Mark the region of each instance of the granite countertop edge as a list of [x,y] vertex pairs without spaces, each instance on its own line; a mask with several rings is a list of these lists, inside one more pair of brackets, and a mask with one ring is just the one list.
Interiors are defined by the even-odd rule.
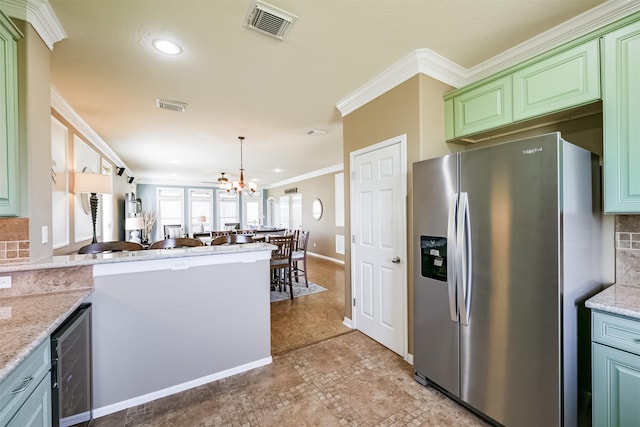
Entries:
[[640,286],[636,285],[622,284],[613,284],[589,299],[585,303],[586,307],[598,311],[615,314],[632,318],[640,319]]
[[141,261],[185,257],[233,254],[245,252],[272,251],[276,246],[266,243],[248,243],[244,244],[194,247],[190,248],[159,249],[99,254],[77,254],[53,256],[45,259],[13,264],[0,264],[0,273],[8,273],[21,271],[82,266],[113,263]]
[[[88,288],[72,291],[68,291],[39,295],[38,298],[45,298],[49,297],[54,298],[62,294],[69,294],[69,303],[59,307],[53,307],[55,319],[43,326],[42,330],[27,343],[11,350],[12,356],[3,366],[0,366],[0,383],[6,379],[17,366],[23,361],[40,345],[46,340],[50,339],[50,335],[84,302],[94,290]],[[11,297],[2,300],[7,301],[18,298],[26,298],[33,297],[33,295],[22,297]],[[33,325],[30,324],[26,325],[21,325],[23,329]],[[0,332],[3,332],[2,327],[0,322]],[[3,351],[7,351],[6,347]]]

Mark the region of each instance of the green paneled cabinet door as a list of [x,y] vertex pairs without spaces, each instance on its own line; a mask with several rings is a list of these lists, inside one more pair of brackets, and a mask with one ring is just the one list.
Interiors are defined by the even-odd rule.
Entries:
[[48,372],[45,377],[16,414],[7,425],[7,427],[48,427],[52,425],[51,388],[50,374]]
[[640,426],[640,356],[593,342],[593,373],[593,426],[603,427],[634,426]]
[[4,14],[0,13],[0,135],[0,216],[18,216],[20,212],[18,140],[17,89],[17,40],[22,36],[12,23]]
[[603,143],[604,161],[604,210],[608,213],[640,213],[640,21],[603,36],[602,64],[603,82],[602,94],[603,104],[603,127],[604,139]]
[[511,75],[492,81],[453,98],[454,134],[456,138],[477,133],[508,124],[512,122],[512,90]]
[[600,75],[599,40],[592,40],[588,42],[559,53],[521,69],[513,73],[513,120],[517,121],[539,116],[600,100]]

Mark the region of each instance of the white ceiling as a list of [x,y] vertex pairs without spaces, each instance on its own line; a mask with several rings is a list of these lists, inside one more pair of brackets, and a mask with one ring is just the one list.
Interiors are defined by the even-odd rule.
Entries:
[[[244,149],[245,178],[257,181],[262,186],[342,163],[342,117],[335,105],[414,50],[426,47],[463,67],[471,68],[605,1],[601,0],[271,0],[267,2],[299,17],[283,42],[247,28],[244,23],[251,0],[48,0],[69,37],[55,44],[52,56],[52,84],[60,94],[129,167],[138,182],[190,184],[216,180],[221,171],[237,179],[240,165],[240,145],[236,136],[245,136]],[[160,36],[178,41],[185,51],[177,58],[155,52],[150,43]],[[156,97],[188,103],[185,114],[155,108]],[[327,130],[327,135],[307,136],[309,129]]]

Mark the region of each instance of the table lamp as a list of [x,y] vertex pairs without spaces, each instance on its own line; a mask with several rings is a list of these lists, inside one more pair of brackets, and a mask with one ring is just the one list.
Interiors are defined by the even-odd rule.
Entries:
[[200,223],[200,228],[199,232],[204,232],[204,223],[207,221],[206,216],[199,216],[195,219]]
[[143,217],[140,216],[138,217],[125,218],[125,230],[131,231],[131,235],[129,241],[137,243],[141,243],[140,230],[144,228],[144,222]]
[[96,224],[98,201],[97,194],[112,194],[112,180],[110,175],[82,172],[74,174],[74,191],[76,194],[85,193],[90,193],[90,198],[89,199],[90,203],[93,229],[93,236],[92,243],[97,243],[96,230]]

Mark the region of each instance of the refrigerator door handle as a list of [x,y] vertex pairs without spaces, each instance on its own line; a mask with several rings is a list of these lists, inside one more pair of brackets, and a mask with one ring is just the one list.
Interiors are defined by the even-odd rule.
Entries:
[[458,270],[456,275],[459,280],[459,290],[462,295],[459,295],[458,301],[460,317],[460,323],[468,326],[470,317],[471,294],[472,284],[472,254],[469,205],[468,200],[468,196],[466,192],[461,192],[458,210],[456,249],[458,259],[456,262]]
[[450,313],[451,321],[458,322],[457,300],[456,283],[456,252],[456,216],[458,201],[458,193],[452,193],[449,197],[447,243],[447,281]]

